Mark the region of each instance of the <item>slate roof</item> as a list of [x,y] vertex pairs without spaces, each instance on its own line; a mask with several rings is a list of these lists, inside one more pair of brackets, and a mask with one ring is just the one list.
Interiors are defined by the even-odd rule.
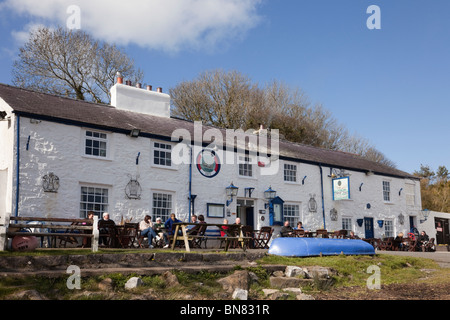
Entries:
[[[14,113],[22,116],[80,126],[90,127],[124,133],[128,133],[132,129],[137,128],[141,130],[141,136],[170,140],[174,129],[185,129],[191,132],[191,136],[194,137],[193,133],[194,123],[189,121],[173,118],[160,117],[117,109],[109,105],[87,102],[24,89],[0,83],[0,97],[12,108]],[[279,149],[281,158],[337,168],[367,172],[371,171],[376,174],[398,177],[417,179],[409,173],[365,159],[357,155],[344,152],[331,150],[280,140]],[[203,125],[204,131],[212,127]],[[329,174],[325,170],[324,174]]]

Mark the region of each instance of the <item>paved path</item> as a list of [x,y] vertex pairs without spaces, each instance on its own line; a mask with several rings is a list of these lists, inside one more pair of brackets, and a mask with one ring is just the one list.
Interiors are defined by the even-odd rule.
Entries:
[[442,267],[446,268],[450,268],[450,252],[443,252],[439,251],[433,252],[419,252],[397,251],[383,251],[377,250],[376,253],[379,254],[386,254],[404,256],[410,256],[414,257],[425,258],[434,260]]

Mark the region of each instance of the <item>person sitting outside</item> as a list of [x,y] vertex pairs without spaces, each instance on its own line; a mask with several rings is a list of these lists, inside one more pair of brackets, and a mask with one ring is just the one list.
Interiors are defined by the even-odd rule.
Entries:
[[421,251],[425,251],[426,245],[427,245],[429,241],[429,237],[424,230],[423,230],[418,238],[417,243],[417,248],[423,250]]
[[306,231],[303,226],[302,222],[300,220],[297,224],[297,227],[294,228],[294,230],[301,230]]
[[[104,212],[102,216],[103,218],[98,223],[99,234],[104,234],[114,235],[115,233],[115,223],[114,221],[110,219],[110,217],[109,213],[105,212]],[[114,244],[115,239],[114,238],[110,238],[108,244],[108,237],[106,236],[100,236],[99,239],[99,245],[115,247],[115,242]]]
[[350,231],[349,239],[360,239],[360,237],[356,235],[355,235],[354,231]]
[[[180,223],[183,221],[178,220],[173,212],[170,216],[170,217],[165,223],[165,227],[169,236],[174,236],[176,228],[174,225],[174,223]],[[182,233],[181,229],[179,229],[178,234],[178,236],[182,235]],[[179,243],[178,239],[176,245],[179,245],[180,241]]]
[[280,229],[281,237],[293,237],[294,235],[294,230],[290,225],[290,223],[287,219],[284,223],[284,226]]
[[146,215],[139,225],[140,235],[142,237],[147,237],[148,239],[148,244],[149,248],[153,248],[153,247],[152,243],[153,239],[157,237],[157,235],[153,229],[153,224],[151,220],[151,216],[150,215]]
[[190,235],[202,235],[206,230],[206,226],[202,226],[202,224],[206,224],[205,220],[203,215],[199,215],[198,218],[199,222],[194,227],[187,231],[187,234]]
[[394,251],[395,250],[403,250],[403,237],[404,235],[401,231],[395,238],[393,242]]
[[164,248],[168,248],[169,246],[169,241],[168,236],[166,231],[165,233],[164,224],[162,223],[162,219],[159,217],[157,219],[156,217],[156,222],[157,223],[153,224],[153,229],[155,232],[159,237],[163,237],[164,241]]
[[[227,235],[227,230],[230,228],[227,226],[221,226],[219,227],[220,231],[221,237],[226,237]],[[229,224],[229,221],[226,219],[224,219],[223,222],[223,224]]]

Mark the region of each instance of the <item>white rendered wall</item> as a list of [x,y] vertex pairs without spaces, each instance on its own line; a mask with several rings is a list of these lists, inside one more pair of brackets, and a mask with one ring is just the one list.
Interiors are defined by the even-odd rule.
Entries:
[[116,83],[111,89],[111,105],[119,109],[125,110],[157,116],[170,118],[170,96],[163,93],[151,91],[144,89]]
[[[173,212],[182,220],[187,220],[189,212],[189,164],[183,164],[168,168],[153,165],[153,140],[143,137],[133,138],[128,135],[108,132],[108,157],[104,160],[83,155],[85,128],[45,121],[35,124],[22,116],[20,129],[21,151],[19,216],[65,217],[79,217],[80,198],[81,186],[93,186],[109,188],[109,212],[114,220],[119,222],[121,218],[131,218],[135,221],[141,220],[145,214],[152,214],[152,192],[172,193],[173,197]],[[239,177],[237,164],[223,163],[219,174],[213,178],[206,178],[199,173],[196,167],[192,165],[192,194],[197,195],[194,214],[207,215],[207,203],[226,203],[225,188],[233,182],[239,189],[238,196],[225,210],[229,209],[231,224],[235,218],[237,199],[245,199],[244,190],[249,187],[255,188],[251,198],[254,202],[254,215],[255,229],[269,224],[269,212],[265,207],[264,192],[270,185],[287,204],[298,204],[300,208],[300,218],[307,230],[313,230],[323,227],[322,197],[320,169],[318,165],[280,160],[278,173],[274,175],[261,175],[261,168],[254,164],[254,177]],[[356,221],[365,217],[373,217],[375,237],[384,236],[384,228],[378,228],[377,220],[392,220],[394,224],[394,233],[409,231],[409,215],[417,216],[421,208],[419,182],[409,179],[386,177],[347,170],[350,175],[351,200],[332,201],[330,167],[323,167],[323,178],[326,227],[329,231],[342,229],[342,217],[351,217],[353,229],[357,235],[364,238],[364,226],[359,227]],[[126,185],[130,180],[130,175],[133,179],[139,176],[138,180],[142,188],[141,200],[127,199],[125,192]],[[44,192],[42,186],[42,177],[52,171],[60,180],[60,186],[57,193]],[[405,183],[413,183],[416,188],[416,203],[412,206],[407,206],[404,192],[399,195],[400,188],[405,189]],[[297,182],[284,182],[284,162],[297,165]],[[383,201],[382,180],[390,181],[391,191],[391,200],[388,204]],[[307,205],[312,195],[317,203],[317,212],[310,212]],[[338,221],[331,221],[329,211],[334,208],[338,211]],[[209,223],[221,223],[223,218],[206,218]],[[398,217],[401,212],[405,218],[404,224],[400,225]],[[14,133],[9,133],[8,141],[14,141]],[[30,135],[29,150],[24,149]],[[140,153],[139,164],[136,166],[136,157]],[[7,200],[12,203],[11,194]],[[303,185],[303,176],[307,176]],[[362,182],[361,192],[358,188]],[[371,207],[367,209],[368,202]]]

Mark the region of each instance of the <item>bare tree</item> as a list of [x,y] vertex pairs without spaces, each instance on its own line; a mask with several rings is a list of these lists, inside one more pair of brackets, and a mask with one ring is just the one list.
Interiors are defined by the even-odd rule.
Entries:
[[339,124],[335,118],[319,104],[311,105],[305,93],[298,88],[292,88],[281,82],[276,80],[269,82],[262,88],[252,82],[250,78],[236,71],[225,72],[221,70],[205,71],[196,79],[189,81],[183,81],[169,91],[172,99],[172,111],[175,116],[193,121],[199,121],[219,127],[247,130],[257,128],[261,124],[268,128],[278,129],[281,137],[293,142],[297,142],[318,147],[355,153],[371,160],[391,166],[396,166],[364,139],[350,135],[345,127]]
[[19,58],[13,65],[13,83],[18,86],[44,92],[72,97],[81,100],[87,100],[95,102],[110,102],[110,88],[114,83],[115,74],[119,71],[123,76],[133,81],[140,81],[143,77],[142,71],[135,69],[133,60],[115,46],[94,40],[89,34],[79,30],[71,30],[60,28],[53,30],[43,27],[31,32],[29,39],[20,49]]

